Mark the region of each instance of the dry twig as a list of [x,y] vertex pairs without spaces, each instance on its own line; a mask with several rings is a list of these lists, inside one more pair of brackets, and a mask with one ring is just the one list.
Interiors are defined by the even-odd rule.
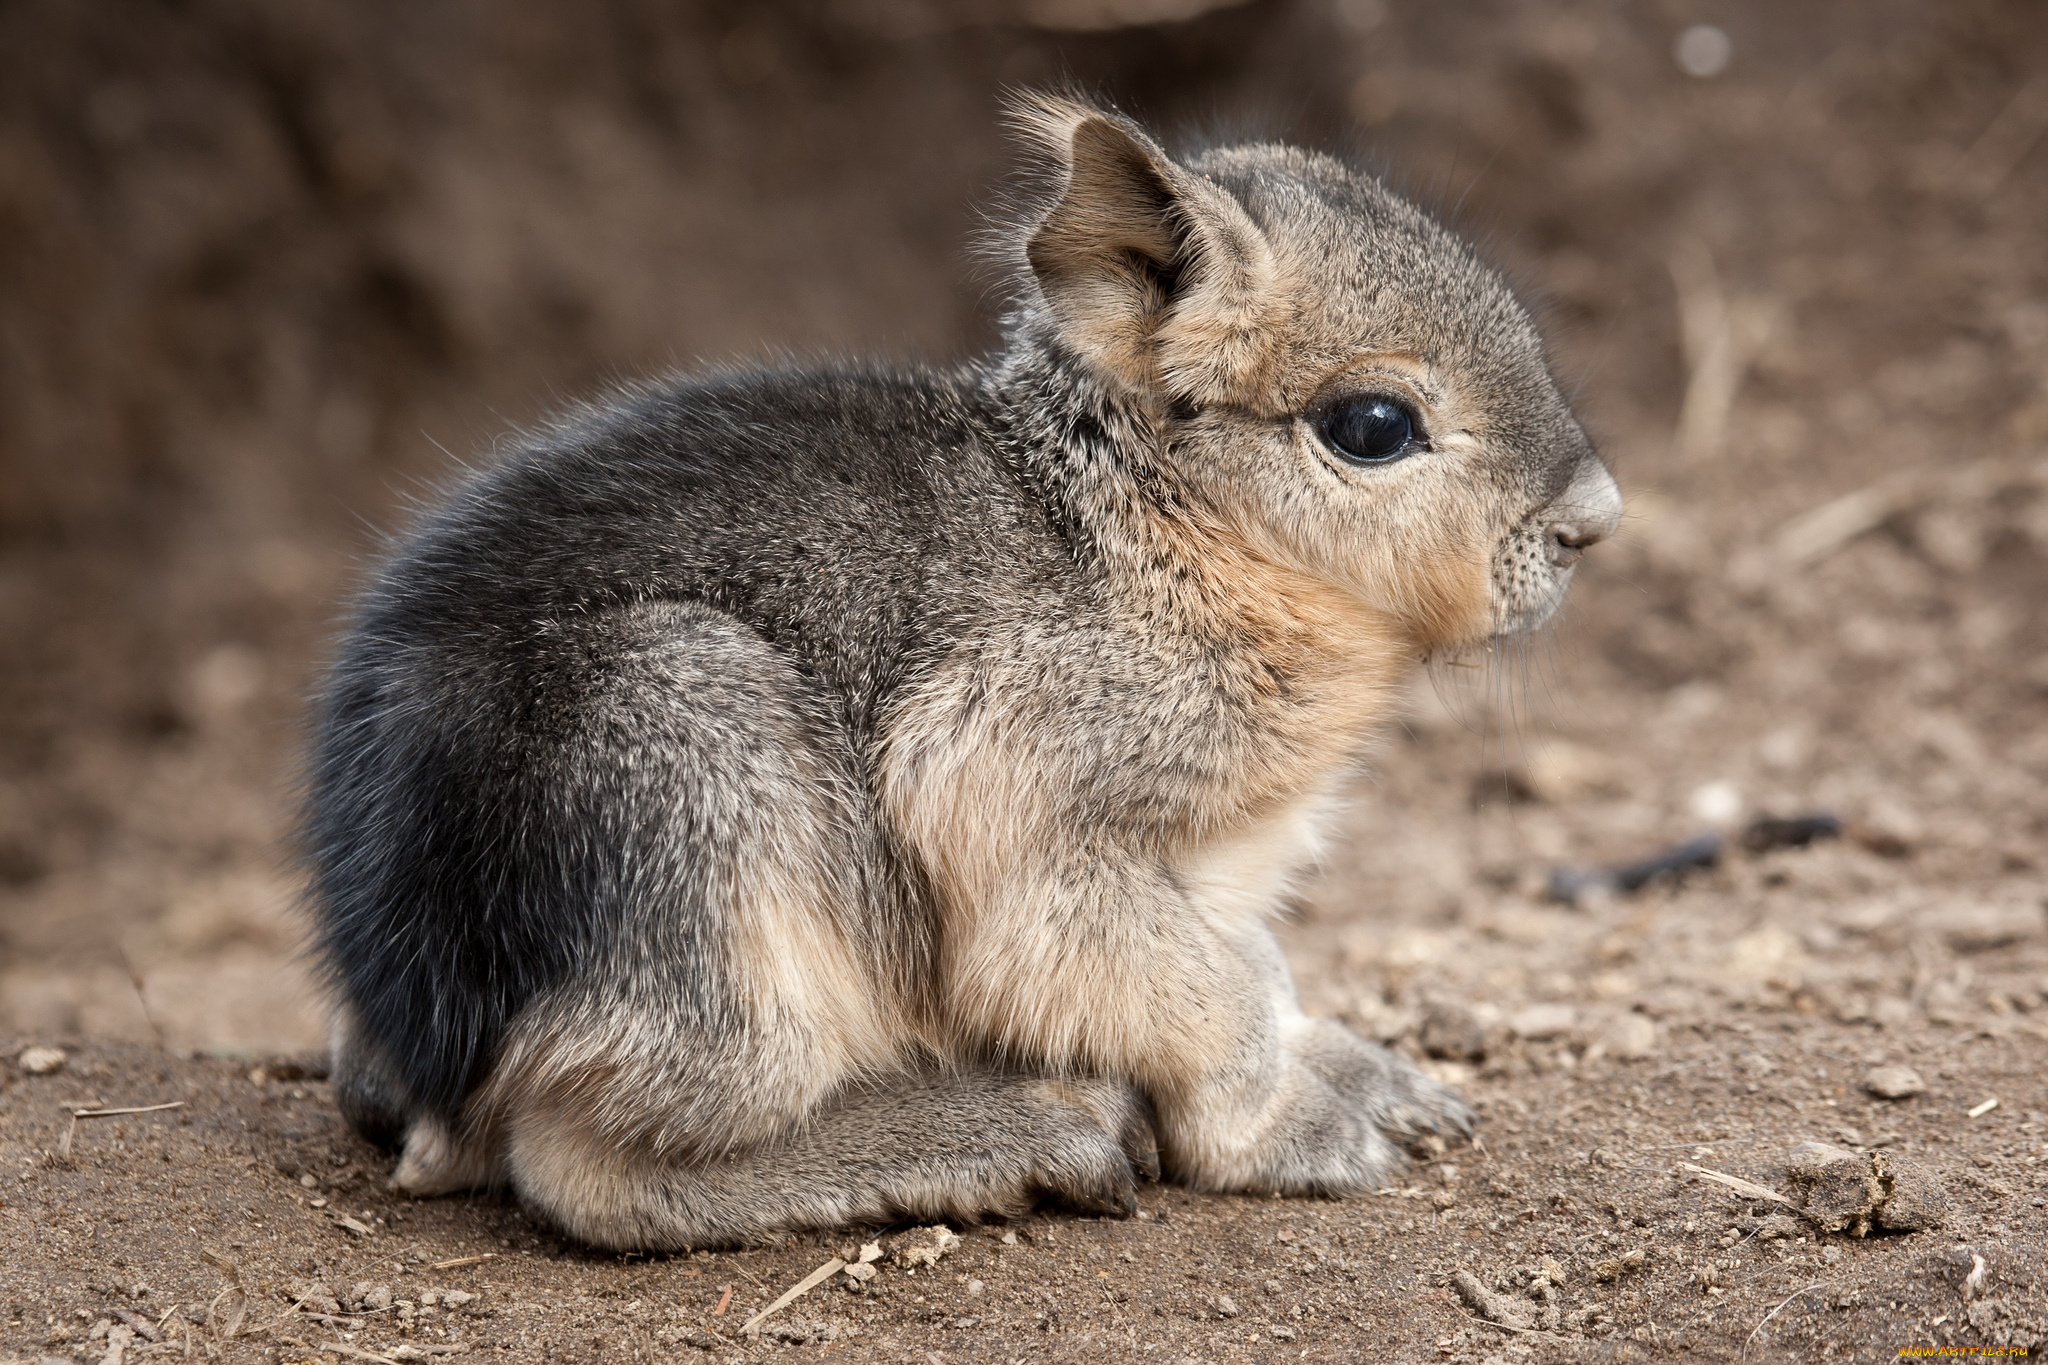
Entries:
[[455,1258],[430,1264],[427,1269],[438,1271],[462,1267],[481,1263],[497,1258],[498,1253],[484,1253],[476,1255]]
[[842,1259],[835,1257],[815,1270],[744,1324],[741,1329],[742,1335],[751,1335],[758,1331],[760,1323],[792,1302],[807,1291],[845,1269],[847,1262]]
[[1721,1184],[1751,1197],[1776,1202],[1797,1209],[1795,1201],[1766,1187],[1744,1179],[1715,1171],[1687,1162],[1680,1162],[1680,1166],[1703,1177]]
[[362,1350],[341,1343],[322,1342],[315,1349],[324,1352],[330,1352],[358,1359],[380,1363],[380,1365],[403,1365],[391,1357]]
[[73,1119],[98,1118],[159,1112],[184,1107],[187,1102],[183,1100],[143,1106],[91,1109],[75,1109],[71,1111]]

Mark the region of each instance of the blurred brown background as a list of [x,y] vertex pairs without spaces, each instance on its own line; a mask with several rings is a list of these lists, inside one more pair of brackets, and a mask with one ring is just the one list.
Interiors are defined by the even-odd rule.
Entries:
[[[1457,896],[1534,859],[1599,856],[1749,809],[1834,806],[2001,876],[2036,866],[2048,752],[2048,516],[2039,478],[2048,408],[2048,9],[2015,1],[1419,3],[1415,0],[914,0],[296,3],[15,0],[0,6],[0,864],[0,1035],[161,1037],[180,1047],[305,1045],[321,1034],[291,915],[292,776],[306,696],[352,581],[406,505],[513,427],[612,380],[706,357],[847,349],[944,360],[990,344],[994,300],[966,245],[1008,162],[997,118],[1002,89],[1073,78],[1167,129],[1273,132],[1360,155],[1476,238],[1528,291],[1636,510],[1627,543],[1595,557],[1562,633],[1475,692],[1521,696],[1521,738],[1445,729],[1426,706],[1387,771],[1534,798],[1491,844],[1450,847],[1441,831],[1338,861],[1419,866],[1401,894]],[[1602,794],[1597,819],[1545,823],[1545,792]]]

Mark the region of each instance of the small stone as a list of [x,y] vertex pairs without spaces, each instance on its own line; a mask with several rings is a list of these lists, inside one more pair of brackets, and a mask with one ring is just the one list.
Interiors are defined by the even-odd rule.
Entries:
[[326,1314],[338,1314],[341,1310],[341,1305],[333,1291],[323,1282],[312,1281],[292,1285],[289,1292],[293,1301],[309,1311]]
[[1509,1016],[1509,1027],[1517,1036],[1534,1041],[1548,1040],[1569,1033],[1576,1023],[1576,1013],[1570,1005],[1558,1003],[1529,1005]]
[[845,1267],[843,1272],[849,1281],[859,1284],[863,1284],[876,1278],[879,1273],[874,1265],[863,1262],[856,1262]]
[[1294,1340],[1298,1334],[1292,1326],[1276,1325],[1269,1328],[1269,1333],[1274,1340],[1290,1341]]
[[1947,940],[1949,946],[1960,953],[1980,952],[2007,947],[2041,935],[2044,929],[2043,911],[2039,906],[1962,903],[1943,907],[1922,917],[1922,924]]
[[309,1173],[298,1176],[298,1183],[303,1187],[307,1189],[314,1189],[318,1187],[318,1181],[316,1177]]
[[1654,1021],[1639,1013],[1627,1013],[1614,1018],[1601,1030],[1596,1045],[1609,1056],[1622,1060],[1642,1060],[1653,1056],[1657,1050],[1658,1032]]
[[394,1300],[393,1290],[387,1285],[379,1285],[372,1288],[362,1296],[361,1305],[366,1311],[384,1311],[390,1309]]
[[1420,1045],[1429,1056],[1440,1059],[1468,1061],[1484,1057],[1486,1030],[1474,1013],[1460,1004],[1445,1002],[1433,1005],[1424,1017],[1419,1037]]
[[441,1304],[446,1308],[457,1309],[478,1301],[478,1294],[457,1290],[442,1291],[440,1298]]
[[983,1281],[977,1278],[967,1280],[966,1289],[969,1295],[978,1295],[984,1292],[986,1287]]
[[22,1072],[32,1075],[49,1075],[61,1070],[68,1060],[68,1054],[60,1048],[41,1046],[25,1048],[18,1056],[18,1065]]
[[1016,1233],[1013,1229],[1004,1232],[1000,1240],[1003,1245],[1008,1246],[1016,1246],[1020,1243]]
[[1231,1297],[1225,1295],[1218,1298],[1215,1302],[1215,1310],[1219,1316],[1226,1318],[1233,1318],[1239,1315],[1240,1308]]
[[933,1267],[960,1245],[960,1238],[943,1224],[913,1229],[898,1240],[893,1252],[896,1263],[904,1268]]
[[1866,1075],[1863,1083],[1866,1090],[1878,1098],[1889,1100],[1904,1100],[1924,1093],[1926,1085],[1919,1073],[1910,1067],[1899,1065],[1886,1065],[1875,1068]]

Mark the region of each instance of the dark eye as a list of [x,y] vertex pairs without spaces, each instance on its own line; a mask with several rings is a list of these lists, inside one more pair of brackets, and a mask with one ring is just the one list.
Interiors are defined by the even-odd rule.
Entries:
[[1327,445],[1340,456],[1355,463],[1386,463],[1409,453],[1418,446],[1413,416],[1406,407],[1388,398],[1371,396],[1346,400],[1328,409],[1319,420],[1319,431]]

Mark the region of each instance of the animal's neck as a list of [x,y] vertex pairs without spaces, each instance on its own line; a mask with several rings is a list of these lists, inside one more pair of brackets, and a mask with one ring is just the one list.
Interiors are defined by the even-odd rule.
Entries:
[[1103,582],[1105,601],[1161,646],[1160,631],[1181,637],[1185,649],[1166,648],[1198,663],[1209,685],[1238,696],[1254,729],[1290,735],[1295,772],[1282,782],[1320,783],[1319,766],[1339,761],[1362,740],[1414,655],[1400,635],[1351,594],[1264,553],[1176,474],[1161,434],[1163,419],[1140,399],[1091,376],[1046,330],[1026,321],[1014,332],[1012,346],[987,373],[995,439],[1002,457],[1045,507],[1083,570]]
[[1236,617],[1236,583],[1242,583],[1256,554],[1222,514],[1179,474],[1166,447],[1166,415],[1140,395],[1092,374],[1040,321],[1027,319],[1016,326],[1010,346],[988,373],[994,435],[1001,457],[1039,501],[1083,571],[1106,581],[1112,598],[1155,619],[1172,620],[1206,636]]
[[1142,585],[1168,559],[1186,554],[1187,510],[1164,475],[1158,423],[1139,398],[1093,376],[1044,326],[1027,319],[1016,326],[1011,345],[991,368],[987,381],[998,453],[1044,507],[1079,564],[1087,571]]

